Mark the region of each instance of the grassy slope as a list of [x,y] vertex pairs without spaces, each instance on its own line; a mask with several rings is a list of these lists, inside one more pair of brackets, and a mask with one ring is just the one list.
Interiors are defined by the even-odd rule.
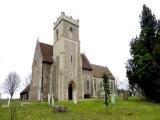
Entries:
[[[57,104],[64,105],[68,107],[68,112],[64,113],[53,113],[52,110],[51,106],[48,105],[47,102],[39,103],[41,102],[33,102],[29,104],[24,104],[23,108],[20,106],[20,102],[16,102],[17,119],[15,120],[107,120],[156,120],[160,120],[160,115],[159,113],[160,109],[160,105],[151,103],[145,102],[140,101],[137,99],[130,98],[129,100],[125,101],[117,100],[115,105],[111,105],[111,104],[106,108],[104,104],[95,100],[91,100],[81,101],[77,104],[76,105],[69,101],[55,103]],[[0,107],[0,120],[8,120],[10,114],[9,109],[10,108],[4,108]],[[1,101],[0,105],[1,105],[5,103]]]

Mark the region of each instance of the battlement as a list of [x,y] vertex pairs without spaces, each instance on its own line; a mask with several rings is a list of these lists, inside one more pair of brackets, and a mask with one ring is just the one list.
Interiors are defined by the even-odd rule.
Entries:
[[64,12],[61,12],[61,13],[60,17],[58,17],[56,22],[54,22],[54,28],[58,25],[61,20],[63,19],[69,22],[78,26],[79,26],[79,20],[78,19],[76,20],[71,17],[73,16],[68,17],[70,16],[66,16]]

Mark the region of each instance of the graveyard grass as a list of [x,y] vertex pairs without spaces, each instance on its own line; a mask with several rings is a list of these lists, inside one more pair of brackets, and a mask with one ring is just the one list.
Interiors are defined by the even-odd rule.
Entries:
[[[59,102],[55,102],[56,105],[63,105],[67,106],[68,110],[66,113],[54,113],[52,107],[47,104],[47,102],[25,102],[22,108],[21,105],[19,101],[16,101],[12,102],[12,106],[14,106],[16,111],[16,120],[107,120],[156,120],[160,120],[160,116],[159,112],[160,108],[160,104],[149,103],[149,102],[139,100],[139,99],[134,97],[130,97],[129,99],[124,101],[119,99],[120,98],[116,98],[116,104],[112,106],[111,102],[107,108],[105,104],[99,101],[93,99],[83,100],[78,102],[78,104],[74,104],[70,101]],[[10,114],[10,108],[3,108],[1,107],[3,104],[7,104],[7,102],[5,101],[0,101],[0,116],[0,120],[9,120]]]

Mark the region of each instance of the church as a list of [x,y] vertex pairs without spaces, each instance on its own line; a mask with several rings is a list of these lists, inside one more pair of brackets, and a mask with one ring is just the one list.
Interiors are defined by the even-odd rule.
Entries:
[[55,101],[56,99],[61,101],[66,100],[71,100],[78,99],[76,100],[87,98],[96,98],[100,92],[103,88],[103,81],[102,77],[104,73],[108,76],[111,94],[115,94],[115,79],[109,69],[105,66],[96,65],[91,63],[90,62],[85,54],[80,53],[79,27],[79,20],[75,20],[70,16],[66,16],[63,11],[60,16],[54,24],[53,31],[54,36],[53,45],[46,44],[41,42],[37,40],[32,66],[32,79],[30,85],[25,88],[20,94],[21,99],[26,100],[34,100],[39,101],[47,99],[49,95],[53,97]]

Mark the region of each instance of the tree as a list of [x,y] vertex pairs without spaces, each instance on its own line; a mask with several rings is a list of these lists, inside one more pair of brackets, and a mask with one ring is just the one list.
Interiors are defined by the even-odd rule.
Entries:
[[31,73],[29,74],[28,75],[26,78],[25,76],[25,80],[23,85],[26,87],[29,85],[30,85],[32,78],[32,74]]
[[119,80],[121,79],[117,76],[114,76],[115,80],[115,87],[116,91],[122,88],[123,87],[124,89],[124,86],[126,90],[128,87],[128,79],[124,78],[123,80]]
[[16,91],[20,84],[20,79],[19,75],[15,72],[10,72],[12,73],[9,73],[5,80],[3,84],[3,87],[6,93],[10,94],[11,100],[12,100],[13,95]]
[[103,83],[105,95],[104,98],[105,96],[105,103],[107,107],[109,102],[110,90],[109,85],[108,76],[105,74],[103,74]]
[[130,83],[131,87],[136,89],[144,95],[148,100],[152,100],[158,102],[160,102],[160,90],[159,92],[160,84],[160,58],[160,26],[159,21],[157,21],[155,16],[149,8],[145,5],[143,5],[143,9],[140,18],[140,25],[141,31],[139,37],[134,37],[130,43],[130,49],[131,59],[128,60],[126,66],[127,71],[126,73],[129,80],[129,85]]

